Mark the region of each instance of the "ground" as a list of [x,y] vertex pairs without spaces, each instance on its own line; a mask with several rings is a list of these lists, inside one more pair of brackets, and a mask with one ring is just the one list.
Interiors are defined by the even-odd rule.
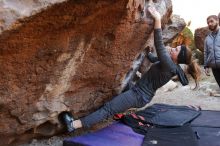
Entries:
[[191,90],[195,87],[195,83],[191,81],[190,84],[190,85],[184,87],[182,86],[178,83],[178,87],[172,91],[164,92],[161,90],[159,90],[154,98],[150,104],[157,103],[163,103],[177,105],[188,105],[199,106],[204,110],[220,110],[220,96],[219,98],[217,93],[216,95],[217,97],[211,95],[217,92],[218,94],[219,92],[219,88],[213,77],[214,76],[207,77],[203,76],[202,80],[201,80],[199,88],[195,90]]
[[[175,105],[186,105],[199,106],[203,109],[210,110],[220,110],[220,97],[211,96],[215,91],[219,92],[219,88],[213,77],[213,75],[206,77],[203,72],[199,88],[195,90],[191,90],[195,85],[195,83],[191,80],[189,85],[183,87],[178,81],[177,83],[178,87],[170,91],[164,91],[168,89],[166,89],[162,88],[158,90],[155,96],[151,102],[148,106],[155,103],[163,103]],[[69,137],[72,135],[63,135],[59,136],[55,136],[51,138],[42,140],[38,140],[34,139],[29,143],[21,145],[19,146],[62,146],[62,140],[67,137]],[[108,124],[101,124],[105,126]]]

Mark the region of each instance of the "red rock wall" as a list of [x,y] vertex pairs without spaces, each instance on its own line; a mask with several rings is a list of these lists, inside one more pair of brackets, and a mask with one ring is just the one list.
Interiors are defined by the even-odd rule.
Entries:
[[[72,0],[52,6],[30,17],[18,20],[19,25],[7,31],[3,31],[0,37],[0,119],[0,133],[1,145],[13,142],[18,139],[27,139],[34,136],[46,136],[56,134],[60,128],[57,119],[57,115],[62,111],[69,110],[73,113],[75,117],[81,117],[93,111],[102,105],[106,101],[112,98],[116,93],[116,89],[121,88],[121,83],[135,58],[141,51],[144,47],[153,29],[153,22],[147,13],[144,12],[145,19],[141,15],[141,10],[145,8],[149,3],[142,0]],[[172,12],[171,0],[165,0],[163,1],[150,1],[151,4],[155,5],[163,16],[163,24],[167,23]]]

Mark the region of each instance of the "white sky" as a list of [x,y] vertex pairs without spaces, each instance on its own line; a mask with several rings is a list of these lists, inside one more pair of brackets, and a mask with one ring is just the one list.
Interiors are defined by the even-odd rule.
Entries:
[[220,0],[172,0],[173,8],[173,14],[181,15],[179,16],[182,18],[187,22],[191,20],[191,22],[190,29],[194,32],[195,29],[200,27],[204,27],[207,26],[206,22],[206,18],[210,15],[218,15],[220,11]]

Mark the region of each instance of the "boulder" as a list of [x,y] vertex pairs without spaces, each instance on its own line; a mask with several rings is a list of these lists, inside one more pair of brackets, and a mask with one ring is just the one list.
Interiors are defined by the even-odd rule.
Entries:
[[196,48],[197,48],[202,52],[204,52],[204,44],[205,38],[208,34],[210,32],[208,28],[209,27],[203,27],[201,28],[197,28],[195,31],[194,36],[195,44]]
[[0,3],[0,34],[7,30],[15,29],[24,23],[21,20],[32,16],[55,4],[57,4],[65,1],[67,0],[46,0],[42,1],[36,0],[1,0]]
[[168,23],[165,27],[163,31],[163,40],[165,44],[171,44],[173,39],[178,35],[178,33],[182,32],[180,31],[184,29],[186,25],[185,20],[178,15],[172,15],[172,16]]

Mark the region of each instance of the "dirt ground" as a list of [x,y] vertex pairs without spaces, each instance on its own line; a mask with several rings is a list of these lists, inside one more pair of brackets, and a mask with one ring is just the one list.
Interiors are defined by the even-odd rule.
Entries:
[[[164,90],[159,90],[156,95],[153,99],[151,103],[149,105],[156,103],[163,103],[175,105],[188,105],[199,106],[204,110],[220,110],[220,98],[218,94],[220,90],[212,75],[208,77],[204,76],[203,77],[201,82],[200,80],[200,84],[198,89],[194,90],[191,89],[195,87],[195,83],[191,81],[189,85],[183,87],[180,83],[178,83],[178,87],[171,91],[165,92],[162,91]],[[212,95],[216,93],[217,93],[216,96],[218,97],[216,97]]]
[[[178,86],[174,89],[170,91],[164,91],[168,89],[166,89],[162,88],[158,90],[155,96],[149,105],[147,105],[147,106],[151,105],[155,103],[163,103],[175,105],[188,105],[199,106],[203,109],[210,110],[220,110],[220,97],[217,97],[211,96],[210,92],[211,93],[220,92],[220,90],[212,75],[207,77],[203,73],[199,88],[195,90],[190,89],[195,86],[195,83],[191,80],[189,85],[183,87],[179,82],[177,82]],[[72,136],[70,135],[64,135],[60,136],[55,136],[51,138],[42,140],[38,140],[34,139],[29,143],[21,145],[19,146],[62,146],[62,140],[67,137]]]

